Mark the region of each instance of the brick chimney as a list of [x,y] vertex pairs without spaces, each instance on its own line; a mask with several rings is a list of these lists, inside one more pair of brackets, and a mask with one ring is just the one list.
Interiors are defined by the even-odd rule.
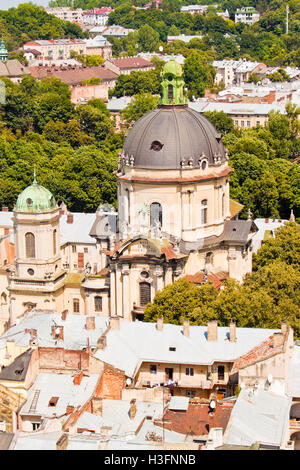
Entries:
[[9,228],[5,227],[7,228],[4,228],[4,235],[9,235]]
[[72,414],[74,410],[74,406],[72,405],[67,405],[66,410],[66,414],[68,415]]
[[68,312],[68,310],[67,309],[63,311],[61,315],[61,318],[64,322],[66,320]]
[[284,341],[284,336],[282,332],[275,332],[273,336],[273,342],[274,348],[281,347],[283,345]]
[[74,219],[74,218],[73,214],[69,213],[68,215],[67,213],[67,222],[68,224],[72,224]]
[[89,316],[91,317],[86,317],[86,329],[89,330],[94,330],[95,328],[95,317],[93,316]]
[[129,415],[130,419],[134,419],[134,418],[136,414],[137,409],[136,406],[136,399],[132,399],[130,402],[130,404]]
[[74,377],[74,381],[73,379],[74,385],[80,385],[81,382],[83,377],[83,373],[81,370],[80,372],[75,374]]
[[189,337],[190,336],[189,321],[188,319],[185,319],[183,323],[183,334],[185,337]]
[[51,328],[51,333],[54,338],[59,339],[64,339],[64,327],[62,326],[57,326],[53,325]]
[[113,329],[120,329],[120,318],[117,316],[112,316],[114,317],[110,317],[109,322],[110,328]]
[[2,207],[2,211],[4,212],[8,212],[8,207]]
[[98,349],[105,349],[107,343],[106,336],[107,335],[102,334],[98,340],[97,345]]
[[161,318],[157,318],[157,329],[158,331],[162,331],[163,329],[163,317],[159,317]]
[[229,339],[231,342],[235,342],[236,340],[236,323],[233,321],[230,322],[229,333]]
[[217,330],[218,326],[217,320],[210,320],[209,322],[208,320],[207,331],[207,340],[210,341],[216,341],[217,339],[218,334]]

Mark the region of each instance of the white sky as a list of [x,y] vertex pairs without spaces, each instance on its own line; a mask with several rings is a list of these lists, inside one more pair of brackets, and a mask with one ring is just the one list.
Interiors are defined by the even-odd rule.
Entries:
[[[25,3],[29,3],[29,0],[0,0],[0,10],[6,10],[12,7],[16,7],[20,4]],[[37,5],[46,6],[48,5],[49,1],[50,0],[31,0],[32,3]]]

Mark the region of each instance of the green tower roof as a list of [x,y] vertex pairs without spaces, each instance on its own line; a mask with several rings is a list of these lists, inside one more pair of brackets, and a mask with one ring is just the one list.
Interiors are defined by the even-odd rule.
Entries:
[[54,197],[50,191],[44,187],[38,184],[34,175],[34,180],[33,184],[24,189],[22,193],[18,197],[15,208],[16,212],[33,212],[31,213],[49,212],[55,210],[58,208]]
[[172,58],[169,62],[164,65],[161,72],[161,82],[162,96],[160,101],[160,105],[170,105],[174,106],[179,105],[187,105],[187,99],[185,91],[185,85],[183,77],[183,71],[181,65]]

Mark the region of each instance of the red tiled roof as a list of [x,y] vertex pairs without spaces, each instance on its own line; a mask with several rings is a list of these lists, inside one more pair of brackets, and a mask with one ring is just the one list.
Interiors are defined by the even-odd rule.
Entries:
[[249,351],[244,355],[239,357],[234,363],[231,373],[236,373],[237,371],[257,362],[261,361],[278,354],[283,351],[283,345],[277,347],[273,347],[274,343],[274,338],[275,337],[271,336],[260,344]]
[[127,57],[125,58],[114,59],[113,58],[112,63],[122,70],[123,69],[135,68],[148,67],[154,67],[153,63],[147,60],[140,57]]
[[[233,406],[233,403],[218,403],[212,416],[211,411],[208,404],[195,404],[189,403],[188,409],[184,412],[180,411],[167,410],[164,416],[164,428],[170,430],[183,434],[198,435],[207,435],[209,431],[212,427],[222,427],[224,432],[227,426]],[[157,425],[162,426],[162,423],[156,422]]]
[[[220,289],[222,285],[222,281],[228,278],[228,273],[222,272],[218,272],[220,273],[208,273],[208,281],[211,281],[214,285],[214,287],[218,290]],[[196,284],[203,284],[204,274],[202,271],[199,272],[193,275],[186,275],[185,278],[190,282]]]
[[101,81],[109,80],[113,80],[117,79],[118,75],[110,70],[100,66],[88,67],[81,67],[71,68],[64,70],[57,70],[53,67],[42,67],[36,66],[34,67],[28,67],[29,73],[35,78],[40,79],[45,78],[50,76],[54,76],[58,78],[63,82],[69,85],[75,85],[80,83],[84,80],[88,80],[95,77],[100,78]]

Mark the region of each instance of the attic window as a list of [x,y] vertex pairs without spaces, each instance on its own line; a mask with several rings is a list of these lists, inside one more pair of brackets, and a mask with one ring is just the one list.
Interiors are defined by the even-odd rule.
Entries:
[[26,200],[28,206],[32,206],[32,205],[33,202],[31,198],[27,198],[27,202]]
[[153,141],[151,145],[150,149],[153,150],[157,152],[161,150],[163,146],[163,144],[158,141]]
[[169,351],[174,351],[172,352],[176,351],[176,347],[169,347]]
[[52,397],[49,401],[48,406],[55,407],[58,401],[59,397]]

